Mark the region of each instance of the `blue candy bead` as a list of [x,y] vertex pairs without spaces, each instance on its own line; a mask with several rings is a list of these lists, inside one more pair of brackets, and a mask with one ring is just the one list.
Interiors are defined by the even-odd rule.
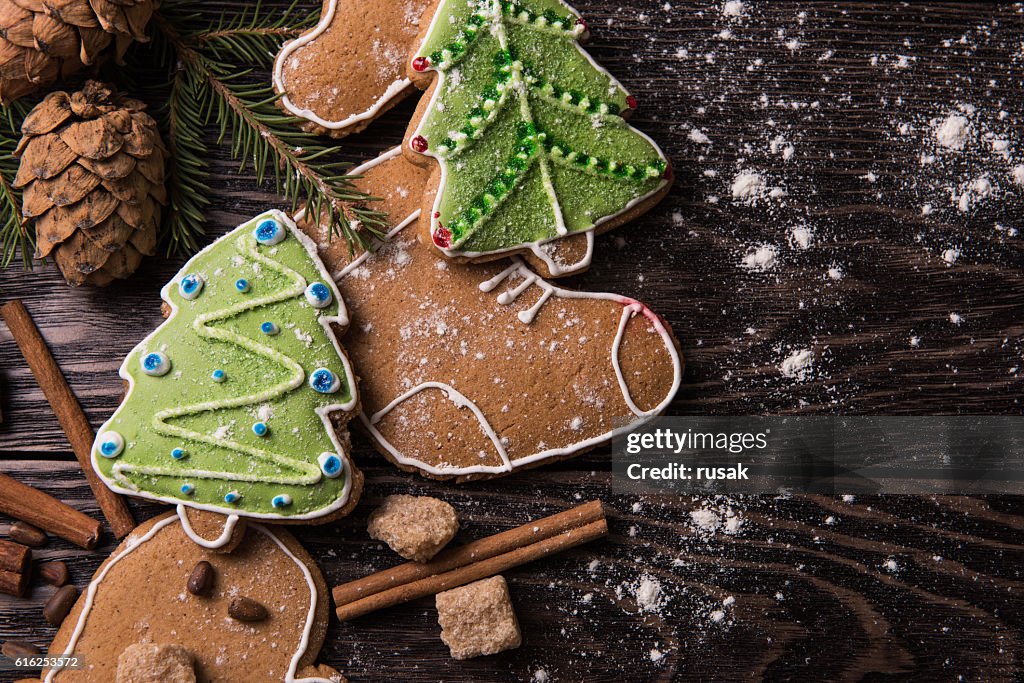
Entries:
[[99,453],[104,457],[109,458],[114,458],[118,456],[123,452],[125,445],[122,435],[115,431],[108,431],[101,434],[97,440]]
[[269,246],[277,244],[284,240],[287,235],[285,228],[277,221],[273,219],[267,219],[260,222],[254,230],[254,237],[260,244]]
[[314,308],[321,309],[330,305],[333,300],[333,295],[330,288],[325,284],[321,282],[314,282],[307,287],[305,291],[305,298]]
[[341,383],[340,378],[331,371],[325,368],[318,368],[311,373],[309,377],[309,384],[316,392],[326,394],[335,393],[340,389]]
[[141,369],[146,375],[153,376],[162,376],[167,374],[171,368],[171,361],[164,353],[158,352],[151,352],[142,357],[140,361]]
[[344,467],[343,463],[340,457],[333,453],[328,453],[324,452],[318,458],[318,463],[324,475],[331,479],[336,478],[342,474]]
[[193,274],[188,274],[182,278],[179,284],[179,292],[182,297],[187,300],[194,300],[200,296],[204,286],[204,281],[201,275]]

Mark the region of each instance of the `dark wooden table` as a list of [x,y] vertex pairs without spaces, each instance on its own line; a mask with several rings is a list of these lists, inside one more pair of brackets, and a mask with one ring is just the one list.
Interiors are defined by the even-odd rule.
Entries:
[[[742,17],[725,16],[720,2],[578,2],[593,31],[592,52],[633,91],[641,104],[634,121],[661,143],[674,161],[679,179],[670,197],[646,218],[599,238],[594,267],[570,286],[614,291],[643,299],[672,323],[688,359],[685,383],[670,414],[852,413],[871,414],[1021,414],[1024,372],[1024,189],[1011,174],[1024,159],[1024,6],[955,3],[747,3]],[[357,437],[356,458],[369,476],[365,503],[343,522],[296,532],[334,584],[392,564],[395,556],[365,535],[366,513],[393,491],[432,494],[453,502],[468,522],[462,537],[479,537],[591,498],[603,498],[614,512],[609,540],[507,573],[526,638],[522,649],[494,657],[455,663],[441,642],[430,599],[331,627],[322,658],[357,680],[522,680],[595,681],[781,679],[820,680],[1020,680],[1024,675],[1023,507],[1020,498],[873,498],[775,497],[642,499],[610,495],[607,448],[573,461],[493,482],[458,486],[433,483],[394,471]],[[115,408],[122,388],[115,369],[134,344],[160,322],[158,289],[180,264],[153,258],[130,281],[102,290],[68,290],[53,270],[0,273],[1,296],[24,298],[96,426]],[[7,333],[0,329],[4,424],[0,428],[3,470],[98,515],[63,435]],[[215,234],[279,201],[221,155],[213,159],[217,193],[211,219]],[[30,601],[0,596],[0,640],[18,637],[45,646],[54,633],[39,614],[50,588],[36,587]],[[412,106],[407,103],[344,145],[352,160],[365,159],[398,141]],[[56,540],[40,555],[68,560],[77,585],[84,586],[106,553],[84,553]],[[951,114],[967,118],[970,133],[961,151],[938,146],[936,132]],[[640,612],[634,594],[643,578],[659,582],[664,605]],[[815,358],[802,380],[779,371],[783,360],[804,348]],[[734,198],[737,175],[759,173],[762,192]],[[705,509],[697,518],[723,526],[703,529],[689,513]],[[158,508],[132,503],[140,520]]]

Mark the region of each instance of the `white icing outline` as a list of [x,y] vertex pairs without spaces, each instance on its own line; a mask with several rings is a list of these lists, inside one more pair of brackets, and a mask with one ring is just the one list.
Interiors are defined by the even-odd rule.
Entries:
[[[104,567],[91,581],[85,593],[85,601],[65,651],[61,656],[68,657],[74,654],[75,647],[83,631],[100,585],[112,568],[144,543],[152,539],[163,529],[169,525],[183,519],[172,515],[158,522],[145,534],[137,539],[130,536],[123,542],[124,547],[121,552],[111,556]],[[295,675],[300,661],[306,654],[309,644],[309,638],[315,618],[318,596],[316,584],[308,567],[268,528],[259,524],[252,524],[248,528],[261,532],[273,541],[285,555],[301,568],[310,592],[310,604],[302,636],[298,644],[298,649],[293,656],[284,683],[332,683],[329,679],[317,677],[297,679]],[[44,683],[52,683],[55,676],[61,672],[64,668],[51,668],[44,679]]]
[[[478,286],[482,292],[490,292],[514,274],[543,290],[538,301],[541,305],[552,297],[607,300],[622,304],[623,309],[610,353],[617,380],[625,402],[636,418],[628,424],[568,446],[547,450],[510,460],[495,432],[477,405],[449,385],[439,382],[425,382],[407,391],[370,417],[361,411],[360,419],[374,440],[400,464],[414,467],[430,474],[446,476],[505,473],[532,462],[569,454],[600,444],[645,422],[665,409],[676,395],[682,380],[682,364],[671,335],[659,317],[643,304],[631,298],[615,294],[568,290],[551,284],[532,271],[519,257],[512,257],[509,267]],[[498,447],[504,463],[502,467],[480,465],[458,468],[437,467],[404,455],[388,441],[375,425],[401,402],[426,388],[437,388],[457,394],[457,398],[467,403],[480,423],[481,429]],[[643,314],[659,334],[673,364],[673,384],[659,405],[647,411],[640,410],[633,400],[621,368],[619,354],[628,321],[638,313]],[[353,169],[352,175],[364,175],[373,168],[402,154],[401,147],[396,147]],[[339,281],[353,271],[369,257],[369,252],[365,252],[336,274]],[[417,210],[386,234],[385,241],[390,240],[421,214]],[[519,319],[525,324],[530,324],[540,307],[536,302],[532,308],[520,312]],[[499,296],[499,304],[512,304],[518,295],[510,297]],[[524,320],[523,313],[531,313],[529,320]],[[526,291],[519,285],[511,291]]]
[[283,71],[286,62],[294,51],[317,38],[328,29],[333,20],[337,5],[337,0],[330,0],[316,27],[309,33],[285,44],[275,60],[272,80],[275,90],[281,94],[280,102],[285,109],[295,116],[308,120],[329,130],[341,130],[353,126],[362,121],[376,117],[389,102],[412,85],[411,79],[405,78],[392,82],[371,107],[360,113],[353,114],[341,121],[330,121],[322,118],[311,110],[300,107],[291,101],[285,88]]
[[[561,234],[533,242],[526,242],[512,247],[482,252],[474,252],[441,248],[433,239],[436,222],[432,219],[429,231],[432,246],[450,258],[456,257],[475,258],[518,251],[528,249],[548,266],[551,277],[559,277],[586,269],[591,263],[592,249],[583,260],[575,264],[559,265],[540,248],[543,244],[565,237]],[[663,190],[670,181],[663,177],[661,183],[649,193],[630,201],[619,212],[599,218],[589,229],[574,232],[592,232],[600,226],[629,212],[636,206]],[[444,188],[447,182],[448,170],[446,160],[429,149],[418,153],[436,160],[441,170],[440,180],[431,211],[431,216],[439,211]],[[592,67],[607,77],[613,87],[618,87],[628,98],[629,93],[617,78],[597,63],[591,55],[583,49],[578,39],[574,39],[572,43],[581,55],[588,60]],[[423,40],[413,53],[414,57],[422,53],[443,12],[443,6],[450,0],[440,0]],[[433,109],[444,88],[445,73],[432,65],[427,69],[435,72],[438,80],[427,109]],[[625,126],[647,140],[665,163],[671,165],[662,149],[652,138],[623,119]],[[421,134],[428,116],[423,116],[414,132],[406,138],[410,141]],[[580,14],[562,0],[558,0],[559,4],[579,20]],[[555,221],[564,225],[564,217],[559,213]],[[502,30],[500,40],[505,36]],[[544,185],[550,192],[554,190]]]
[[572,264],[563,264],[556,261],[554,254],[543,247],[547,245],[562,239],[561,235],[548,240],[536,243],[530,246],[531,252],[544,263],[552,277],[556,277],[585,270],[590,266],[594,252],[595,236],[595,228],[573,234],[585,234],[587,239],[587,250],[580,260]]
[[221,548],[225,546],[231,541],[233,533],[239,519],[239,515],[233,514],[227,516],[221,535],[217,538],[213,540],[208,540],[203,537],[198,535],[194,530],[187,516],[184,504],[179,503],[176,507],[177,515],[180,519],[184,533],[195,543],[200,546],[211,550]]
[[[502,467],[481,466],[481,471],[492,472],[504,472],[511,471],[512,465],[501,441],[482,412],[477,405],[456,389],[447,383],[432,381],[427,381],[413,388],[393,400],[386,406],[368,418],[363,412],[361,418],[365,425],[379,435],[374,426],[397,406],[416,394],[426,389],[439,389],[444,393],[446,398],[459,408],[469,408],[477,419],[483,432],[491,441],[498,453],[503,463]],[[381,434],[381,443],[388,443]]]
[[[178,496],[164,496],[145,491],[120,486],[117,479],[107,478],[98,465],[98,449],[95,441],[91,450],[92,467],[110,490],[122,494],[229,515],[240,515],[248,518],[276,520],[298,520],[313,519],[329,515],[348,504],[352,490],[352,462],[337,437],[329,415],[336,411],[351,412],[358,403],[357,383],[350,362],[334,332],[332,323],[347,329],[350,322],[344,300],[319,256],[316,244],[296,226],[290,217],[278,210],[270,210],[239,225],[247,225],[272,217],[285,227],[310,255],[312,263],[321,275],[321,281],[329,286],[338,305],[338,317],[319,315],[318,319],[343,366],[351,395],[350,400],[344,403],[328,405],[315,409],[337,454],[343,459],[348,475],[341,493],[331,504],[308,513],[287,515],[270,512],[253,512],[220,505],[187,501]],[[99,429],[98,434],[111,429],[120,409],[129,400],[136,385],[128,370],[129,360],[136,349],[145,348],[158,331],[175,318],[180,309],[170,296],[171,289],[183,275],[188,274],[193,262],[212,248],[235,235],[237,227],[213,242],[190,259],[161,290],[161,297],[172,309],[167,319],[135,347],[128,355],[119,370],[119,376],[130,385],[116,412]],[[224,473],[213,473],[217,477],[203,477],[195,471],[188,471],[191,477],[247,481]],[[179,469],[174,472],[185,476]]]

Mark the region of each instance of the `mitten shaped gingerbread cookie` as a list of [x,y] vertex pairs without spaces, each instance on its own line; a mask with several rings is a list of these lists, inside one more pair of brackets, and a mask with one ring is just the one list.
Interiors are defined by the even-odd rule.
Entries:
[[178,683],[209,681],[248,683],[254,679],[309,683],[336,683],[345,679],[328,667],[313,667],[326,633],[329,605],[325,581],[312,559],[291,535],[282,530],[250,523],[240,546],[231,553],[212,552],[193,543],[173,512],[141,524],[104,562],[63,623],[49,649],[50,657],[74,654],[82,664],[82,668],[50,669],[44,676],[45,683],[131,683],[156,681]]
[[[669,161],[653,141],[625,121],[637,101],[581,48],[579,41],[588,35],[587,26],[574,10],[558,0],[439,0],[423,27],[409,67],[414,83],[428,88],[408,129],[405,148],[411,159],[434,170],[437,192],[423,203],[423,223],[433,245],[447,257],[461,261],[486,261],[518,253],[532,253],[543,259],[542,245],[576,234],[607,231],[644,213],[668,192],[672,177]],[[549,276],[563,276],[587,267],[583,262],[572,268],[548,268]]]
[[[332,279],[316,255],[316,247],[282,212],[270,211],[242,225],[194,256],[160,292],[171,312],[165,322],[130,352],[119,371],[129,388],[120,408],[100,429],[93,448],[93,466],[107,485],[118,492],[174,503],[180,507],[229,515],[223,534],[193,533],[197,541],[212,547],[229,543],[236,518],[261,518],[281,522],[322,522],[345,514],[357,501],[363,480],[348,458],[345,425],[358,408],[354,373],[335,336],[348,323],[345,305]],[[182,515],[187,530],[193,530],[187,513]]]
[[668,325],[640,302],[619,295],[572,291],[552,286],[518,260],[489,264],[455,264],[437,254],[414,226],[420,215],[418,196],[429,190],[430,173],[409,161],[396,149],[355,170],[362,190],[384,199],[378,208],[388,213],[395,226],[377,250],[350,258],[347,244],[330,240],[327,227],[302,225],[320,243],[322,259],[331,267],[353,315],[346,345],[361,373],[362,422],[380,451],[402,468],[441,478],[490,477],[576,454],[610,439],[615,431],[664,411],[679,387],[683,363]]
[[359,131],[415,90],[405,72],[405,63],[418,34],[421,17],[431,0],[404,0],[400,2],[371,3],[358,0],[324,0],[320,21],[315,28],[283,46],[275,61],[273,83],[276,92],[282,95],[279,104],[288,113],[302,119],[304,129],[338,138]]

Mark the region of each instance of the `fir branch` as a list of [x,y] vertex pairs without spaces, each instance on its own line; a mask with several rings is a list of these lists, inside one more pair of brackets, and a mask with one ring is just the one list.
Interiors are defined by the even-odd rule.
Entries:
[[[232,157],[241,160],[240,171],[251,162],[258,182],[264,182],[269,167],[273,169],[276,190],[290,199],[294,209],[305,203],[313,215],[321,215],[329,224],[332,232],[341,234],[351,246],[366,246],[366,237],[360,226],[377,235],[384,224],[381,213],[362,207],[369,197],[354,188],[342,165],[328,160],[339,148],[326,146],[297,127],[299,119],[283,114],[276,106],[277,96],[270,87],[247,82],[250,69],[240,69],[222,57],[225,45],[235,45],[234,54],[248,55],[255,62],[257,54],[270,55],[277,50],[266,50],[269,36],[243,25],[246,15],[223,23],[212,32],[195,28],[195,13],[176,14],[175,9],[184,9],[179,3],[171,3],[151,19],[156,35],[169,47],[182,74],[179,81],[189,84],[190,95],[188,113],[194,119],[214,122],[219,128],[218,143],[230,137]],[[203,38],[224,30],[236,31],[218,47]],[[258,5],[250,18],[259,16]]]
[[20,163],[14,153],[21,135],[20,130],[21,123],[31,107],[23,101],[17,101],[3,108],[0,117],[0,268],[5,268],[10,265],[19,251],[23,267],[27,270],[32,268],[32,255],[34,251],[34,236],[21,216],[21,192],[12,187]]
[[199,237],[205,234],[205,207],[210,205],[207,164],[208,149],[202,134],[204,122],[199,112],[189,105],[198,99],[196,83],[183,72],[177,72],[174,76],[161,120],[170,157],[170,162],[167,175],[169,207],[165,232],[168,253],[193,253],[200,248]]
[[307,29],[316,24],[319,16],[317,12],[305,13],[297,11],[298,0],[294,0],[285,11],[262,13],[260,1],[253,6],[251,16],[247,5],[235,18],[222,13],[220,20],[215,26],[199,29],[193,34],[193,38],[220,60],[241,56],[253,65],[271,67],[276,52],[284,40],[297,37]]

